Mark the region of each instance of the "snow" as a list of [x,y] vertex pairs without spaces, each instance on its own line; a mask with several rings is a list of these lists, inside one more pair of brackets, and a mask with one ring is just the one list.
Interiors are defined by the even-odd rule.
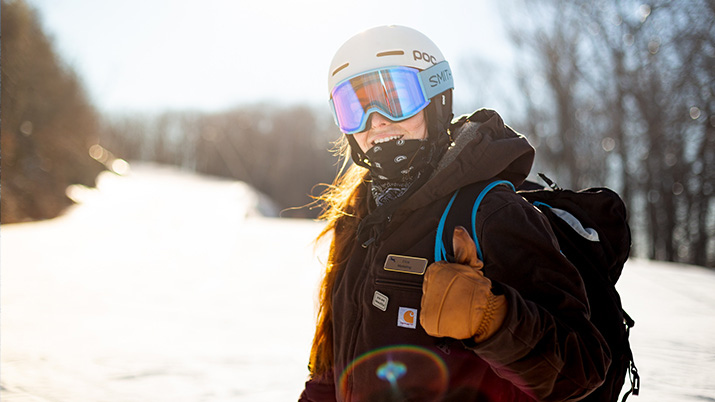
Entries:
[[[0,233],[1,298],[0,379],[2,401],[296,401],[307,375],[307,362],[314,326],[316,294],[327,246],[312,242],[324,225],[318,222],[267,217],[276,211],[244,183],[208,178],[159,166],[135,165],[127,176],[102,173],[97,190],[75,188],[69,193],[81,203],[55,220],[2,226]],[[715,273],[698,267],[634,260],[628,263],[618,286],[627,311],[637,320],[631,338],[642,381],[641,396],[628,398],[636,402],[715,401],[715,322],[711,311],[715,304]]]

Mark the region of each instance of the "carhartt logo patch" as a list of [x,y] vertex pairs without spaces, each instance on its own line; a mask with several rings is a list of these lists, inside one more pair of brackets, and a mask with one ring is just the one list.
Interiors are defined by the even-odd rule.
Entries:
[[415,329],[417,322],[417,313],[418,313],[417,309],[403,307],[399,307],[398,316],[398,320],[397,325],[400,327]]

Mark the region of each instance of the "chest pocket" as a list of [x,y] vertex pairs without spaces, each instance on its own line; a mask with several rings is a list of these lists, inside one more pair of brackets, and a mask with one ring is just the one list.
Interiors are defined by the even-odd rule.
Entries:
[[376,273],[374,283],[376,288],[384,288],[408,291],[412,290],[421,292],[424,274],[428,265],[429,261],[423,258],[391,254],[386,257],[382,267]]

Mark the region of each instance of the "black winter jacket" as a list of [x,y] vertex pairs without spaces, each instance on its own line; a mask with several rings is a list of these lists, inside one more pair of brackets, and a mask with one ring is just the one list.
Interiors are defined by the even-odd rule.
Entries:
[[[365,248],[357,244],[347,265],[341,269],[335,283],[333,301],[334,349],[335,364],[332,377],[322,381],[309,380],[301,397],[302,401],[338,400],[343,401],[563,401],[580,399],[602,383],[610,361],[610,354],[603,338],[589,320],[589,308],[583,281],[575,267],[561,254],[555,237],[542,215],[530,204],[510,189],[500,186],[491,191],[483,200],[477,215],[477,229],[485,261],[484,273],[507,298],[508,312],[504,325],[490,338],[481,343],[428,336],[419,324],[423,275],[386,269],[388,255],[406,256],[434,262],[435,235],[440,217],[454,191],[470,184],[496,178],[508,180],[518,187],[528,175],[535,153],[525,138],[506,126],[495,111],[481,110],[458,120],[452,128],[457,145],[448,150],[430,180],[404,201],[384,226],[375,241]],[[466,227],[471,219],[471,210],[451,210]]]

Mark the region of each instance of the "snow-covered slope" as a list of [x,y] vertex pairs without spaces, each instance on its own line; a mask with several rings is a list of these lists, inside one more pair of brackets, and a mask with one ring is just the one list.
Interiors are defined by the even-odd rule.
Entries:
[[[296,401],[308,372],[306,367],[314,323],[315,295],[327,247],[312,242],[323,226],[318,222],[261,217],[264,204],[244,184],[199,177],[165,168],[145,166],[133,169],[129,176],[102,175],[98,190],[74,190],[72,195],[83,202],[60,218],[44,222],[2,226],[0,230],[1,297],[0,378],[2,401]],[[637,364],[642,376],[642,393],[633,401],[715,401],[715,322],[712,311],[715,306],[715,274],[700,268],[631,260],[618,284],[625,307],[637,322],[632,335]]]

